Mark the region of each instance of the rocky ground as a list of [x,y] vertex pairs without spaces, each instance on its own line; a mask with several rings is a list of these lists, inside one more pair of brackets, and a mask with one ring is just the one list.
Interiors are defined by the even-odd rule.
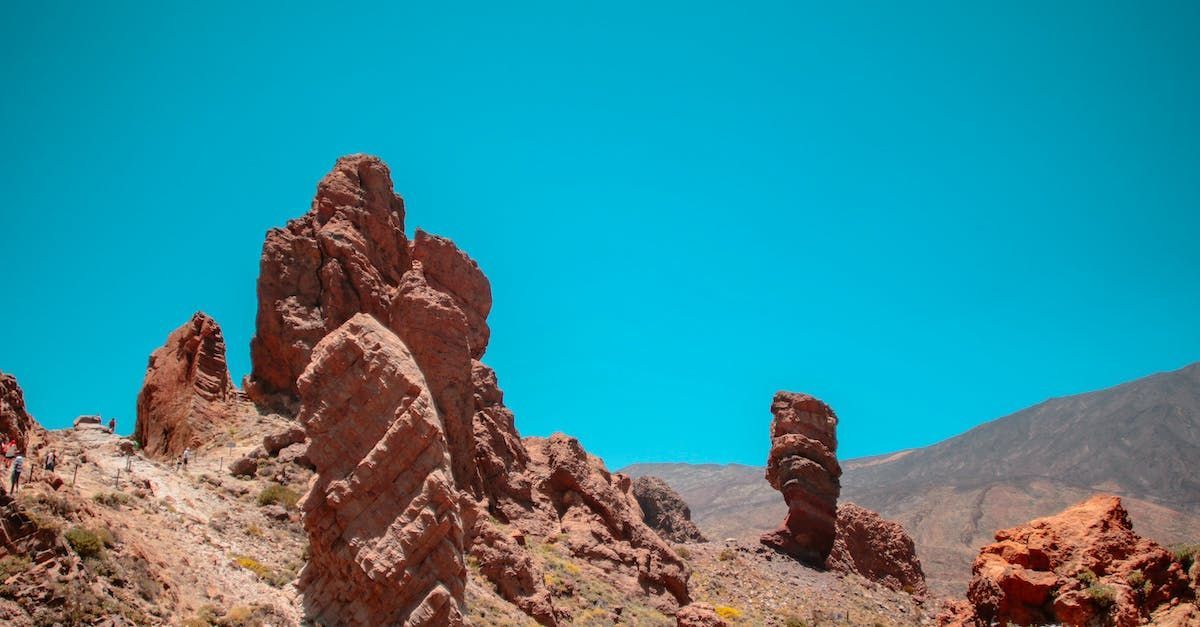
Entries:
[[188,468],[149,460],[139,454],[125,455],[132,443],[93,425],[45,433],[42,451],[54,448],[62,459],[55,474],[64,483],[55,491],[50,474],[39,468],[17,495],[16,502],[40,527],[59,531],[78,555],[78,568],[48,586],[19,557],[8,560],[0,597],[0,620],[15,625],[89,624],[97,619],[122,617],[131,624],[275,624],[297,624],[300,616],[293,579],[304,562],[306,541],[293,503],[308,481],[307,471],[298,466],[278,467],[262,463],[257,477],[235,478],[220,466],[262,442],[263,435],[278,429],[277,418],[248,412],[226,435],[232,449],[220,442],[198,452]]

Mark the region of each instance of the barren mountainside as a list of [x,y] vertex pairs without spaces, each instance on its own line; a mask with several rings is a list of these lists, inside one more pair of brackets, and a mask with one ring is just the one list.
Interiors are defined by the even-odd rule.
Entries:
[[[962,596],[969,575],[971,560],[996,530],[1056,512],[1097,492],[1121,495],[1140,533],[1165,545],[1194,540],[1200,535],[1200,408],[1200,363],[1179,370],[1157,374],[1100,391],[1050,400],[980,426],[961,435],[926,448],[843,462],[842,500],[861,504],[903,524],[915,541],[933,593]],[[654,475],[665,479],[688,503],[701,530],[715,537],[744,537],[771,529],[787,507],[765,481],[762,468],[734,465],[638,464],[621,470],[633,476]]]

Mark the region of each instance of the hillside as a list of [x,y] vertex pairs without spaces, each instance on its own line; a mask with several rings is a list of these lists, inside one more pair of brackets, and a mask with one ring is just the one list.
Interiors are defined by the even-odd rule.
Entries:
[[[904,524],[915,541],[934,594],[962,595],[972,559],[997,529],[1053,513],[1099,491],[1122,495],[1139,532],[1166,545],[1195,539],[1200,530],[1200,422],[1200,363],[1176,371],[1157,374],[1101,391],[1053,399],[983,425],[933,446],[889,455],[844,461],[842,500],[856,502]],[[716,537],[747,537],[775,527],[786,509],[780,496],[763,480],[763,468],[735,465],[640,464],[622,470],[634,476],[660,475],[687,500],[701,529]]]

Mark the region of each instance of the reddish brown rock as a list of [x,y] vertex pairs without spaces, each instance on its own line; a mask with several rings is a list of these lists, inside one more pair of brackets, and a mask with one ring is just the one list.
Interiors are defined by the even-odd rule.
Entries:
[[547,438],[525,438],[525,444],[531,458],[530,471],[534,473],[539,500],[550,504],[555,517],[542,516],[556,521],[565,537],[564,543],[570,553],[600,568],[611,576],[615,583],[631,593],[646,593],[651,603],[669,614],[690,601],[687,583],[689,572],[683,562],[661,538],[643,522],[632,491],[631,480],[625,475],[609,473],[600,459],[588,454],[577,440],[559,433]]
[[463,524],[458,491],[454,486],[445,434],[427,383],[411,352],[396,335],[371,316],[360,313],[322,340],[314,349],[312,361],[299,380],[301,407],[299,418],[312,441],[308,454],[317,472],[300,505],[312,555],[298,582],[309,618],[328,624],[361,625],[462,625],[465,578]]
[[915,550],[914,542],[899,523],[883,519],[879,514],[851,503],[838,505],[835,543],[825,565],[828,569],[840,572],[853,573],[883,584],[894,590],[901,590],[918,597],[924,597],[928,592],[923,571]]
[[1187,594],[1187,581],[1179,563],[1172,560],[1171,554],[1160,546],[1135,534],[1127,513],[1118,497],[1099,495],[1052,516],[1033,520],[1027,524],[996,532],[996,543],[984,547],[974,564],[968,595],[978,621],[1021,624],[1042,623],[1088,624],[1096,622],[1123,627],[1141,624],[1159,607]]
[[646,476],[634,479],[632,485],[633,493],[643,514],[643,521],[661,537],[666,541],[674,543],[705,542],[704,538],[698,527],[692,522],[690,509],[680,496],[664,481],[657,477]]
[[27,451],[30,432],[38,427],[36,422],[26,409],[23,392],[14,376],[9,374],[0,373],[0,436],[5,443],[11,440],[16,441],[18,449],[22,451]]
[[306,440],[306,435],[303,428],[296,426],[277,433],[264,436],[262,447],[268,456],[276,456],[283,449],[293,445],[302,443]]
[[247,392],[258,404],[292,411],[297,398],[297,379],[309,361],[312,350],[323,337],[357,313],[366,313],[384,321],[402,275],[409,269],[408,243],[404,233],[404,201],[393,192],[389,170],[379,159],[361,154],[340,158],[331,172],[320,182],[309,212],[285,227],[268,231],[260,262],[257,327],[251,346],[252,371],[247,383]]
[[220,328],[214,320],[201,312],[197,312],[190,321],[168,335],[166,344],[151,354],[144,382],[137,401],[137,420],[133,436],[148,456],[171,457],[181,454],[185,448],[194,448],[215,438],[228,418],[231,402],[235,400],[237,392],[230,377],[226,361],[225,344]]
[[809,395],[779,391],[772,402],[771,448],[766,473],[768,483],[783,494],[789,510],[783,525],[775,531],[762,536],[763,543],[811,565],[823,566],[833,546],[836,533],[837,500],[840,492],[841,469],[836,459],[836,415],[828,405]]
[[469,554],[478,563],[480,574],[494,586],[498,594],[515,605],[542,625],[557,626],[561,617],[556,613],[551,596],[545,585],[543,573],[521,541],[507,533],[491,520],[482,504],[467,499],[463,509],[468,536]]

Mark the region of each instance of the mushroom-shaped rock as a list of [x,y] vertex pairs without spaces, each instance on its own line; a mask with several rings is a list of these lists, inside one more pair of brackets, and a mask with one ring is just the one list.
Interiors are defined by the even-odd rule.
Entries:
[[462,625],[465,589],[464,534],[458,492],[454,484],[444,429],[425,379],[407,345],[372,316],[359,313],[318,343],[312,354],[312,360],[299,379],[300,419],[310,439],[308,455],[317,472],[300,504],[312,554],[299,580],[306,614],[317,623],[349,625]]
[[769,484],[783,494],[789,512],[781,528],[760,537],[763,543],[814,566],[823,566],[834,544],[841,470],[836,458],[836,438],[837,416],[828,405],[810,395],[779,391],[772,402],[771,446],[766,474]]
[[187,448],[194,448],[215,438],[227,421],[237,392],[228,370],[225,343],[220,327],[212,318],[198,311],[190,321],[172,332],[164,345],[151,354],[144,382],[137,400],[137,421],[133,435],[147,455],[160,458],[178,456]]

